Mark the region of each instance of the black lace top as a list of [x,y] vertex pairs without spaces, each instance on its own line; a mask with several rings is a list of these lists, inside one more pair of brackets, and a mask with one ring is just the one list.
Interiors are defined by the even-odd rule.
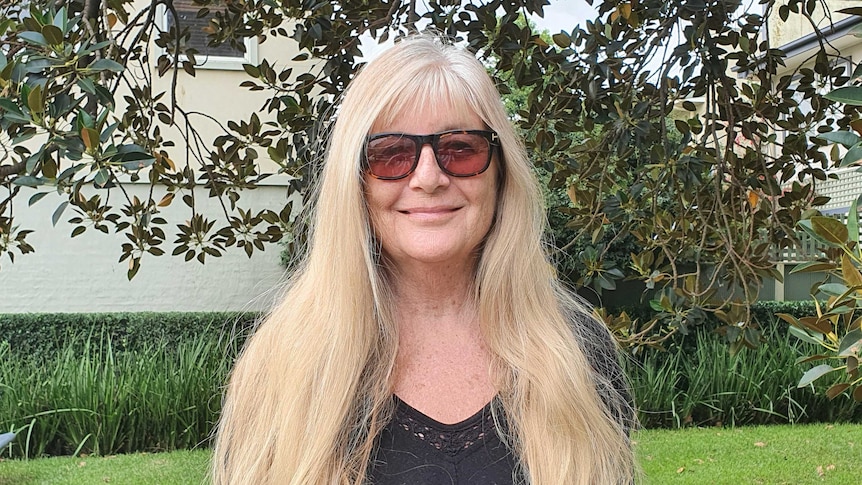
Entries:
[[370,483],[376,485],[506,485],[523,482],[517,474],[516,461],[512,453],[499,438],[490,409],[491,403],[470,418],[455,424],[443,424],[427,416],[395,397],[396,405],[394,418],[381,433],[378,443],[378,449],[371,468]]

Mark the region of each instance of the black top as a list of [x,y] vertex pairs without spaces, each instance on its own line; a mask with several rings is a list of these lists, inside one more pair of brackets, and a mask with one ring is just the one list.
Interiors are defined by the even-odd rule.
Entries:
[[[402,401],[395,396],[396,407],[393,419],[383,430],[378,438],[378,448],[370,466],[369,483],[375,485],[508,485],[526,483],[517,458],[498,436],[490,410],[493,402],[465,421],[450,425],[435,421]],[[588,316],[573,317],[572,328],[590,363],[596,390],[611,416],[617,420],[626,436],[634,420],[634,412],[628,387],[616,354],[616,345],[604,325]],[[505,416],[499,416],[502,428],[506,431]]]
[[471,417],[461,422],[453,424],[440,423],[408,405],[395,396],[396,405],[394,417],[381,433],[375,458],[372,463],[369,483],[376,485],[509,485],[523,482],[520,476],[516,483],[513,477],[516,472],[516,461],[512,453],[499,438],[491,412],[491,402]]

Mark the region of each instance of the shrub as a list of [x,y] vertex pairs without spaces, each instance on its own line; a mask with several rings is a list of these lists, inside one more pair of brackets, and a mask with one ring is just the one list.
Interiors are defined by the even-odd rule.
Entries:
[[161,345],[171,348],[179,343],[200,335],[212,335],[241,344],[259,314],[255,313],[207,312],[155,312],[119,313],[88,313],[74,314],[56,313],[34,314],[0,314],[0,341],[8,342],[11,352],[20,355],[52,355],[65,349],[69,342],[84,343],[91,336],[107,336],[115,350],[131,350]]
[[29,457],[83,453],[106,454],[187,449],[206,444],[221,407],[221,388],[233,360],[233,352],[214,336],[205,334],[177,342],[169,350],[167,344],[148,345],[132,351],[115,349],[108,338],[89,338],[79,342],[70,342],[56,354],[27,357],[11,353],[8,344],[0,345],[0,380],[5,384],[0,399],[0,427],[19,431],[10,453],[14,456]]
[[665,351],[647,351],[625,361],[627,373],[631,381],[642,425],[647,428],[695,425],[735,425],[847,421],[862,422],[862,408],[846,396],[830,400],[808,388],[797,388],[796,384],[804,371],[796,363],[797,359],[810,353],[813,347],[790,336],[785,325],[777,324],[774,316],[771,321],[763,324],[765,341],[756,349],[745,349],[734,355],[729,354],[727,347],[705,328],[701,328],[688,337],[694,344],[676,345]]

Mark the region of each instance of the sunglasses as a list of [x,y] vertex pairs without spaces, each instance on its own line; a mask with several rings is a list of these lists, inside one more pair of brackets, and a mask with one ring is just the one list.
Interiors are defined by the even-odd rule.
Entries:
[[490,165],[494,147],[500,147],[496,132],[486,130],[452,130],[428,135],[416,135],[400,133],[383,133],[370,135],[365,144],[363,163],[365,172],[375,178],[383,180],[397,180],[409,176],[417,167],[422,148],[427,144],[431,146],[438,165],[443,172],[453,177],[468,177],[482,174]]

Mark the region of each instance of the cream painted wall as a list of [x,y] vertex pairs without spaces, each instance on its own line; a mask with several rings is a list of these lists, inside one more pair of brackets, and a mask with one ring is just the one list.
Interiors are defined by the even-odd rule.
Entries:
[[[810,21],[801,15],[791,12],[786,22],[781,20],[778,13],[777,5],[769,19],[768,29],[770,46],[776,48],[809,34],[814,31]],[[836,13],[837,11],[846,8],[859,6],[858,0],[824,0],[832,14],[828,19],[819,3],[816,11],[812,18],[820,30],[828,29],[830,21],[834,23],[846,18],[847,14]]]
[[[265,310],[271,306],[275,288],[282,277],[283,269],[279,263],[280,246],[270,245],[264,253],[256,252],[250,260],[244,252],[235,248],[220,258],[207,257],[205,265],[170,255],[177,230],[174,224],[164,226],[167,238],[164,248],[168,254],[158,257],[144,256],[140,271],[131,282],[126,277],[127,263],[118,263],[121,244],[127,240],[122,234],[104,234],[91,228],[78,237],[69,238],[73,226],[64,222],[74,215],[69,208],[56,228],[51,225],[51,216],[59,201],[59,197],[51,195],[31,207],[19,207],[16,215],[23,228],[36,230],[28,238],[36,253],[16,257],[13,265],[5,256],[0,263],[0,313],[49,312],[172,311]],[[284,202],[284,188],[270,185],[243,196],[253,199],[255,206],[277,207]],[[188,210],[183,204],[175,204],[165,210],[164,216],[170,221],[181,221]],[[148,186],[136,184],[128,186],[129,193],[143,196]],[[205,197],[201,197],[207,204],[202,208],[204,213],[216,214],[219,210]]]
[[[21,229],[36,230],[27,239],[37,252],[22,256],[17,254],[13,265],[6,256],[0,257],[0,313],[31,312],[182,311],[237,310],[264,310],[270,307],[277,292],[275,288],[282,277],[283,269],[279,263],[280,246],[269,245],[264,253],[256,252],[250,260],[241,249],[234,248],[220,258],[208,257],[205,265],[170,256],[177,222],[185,220],[188,210],[178,197],[162,214],[170,222],[164,229],[168,238],[163,248],[168,253],[160,257],[145,256],[140,271],[130,283],[126,278],[127,263],[117,263],[125,236],[112,234],[108,235],[89,229],[81,236],[70,238],[72,226],[65,222],[74,215],[68,208],[56,228],[51,225],[51,214],[60,202],[59,197],[47,196],[32,207],[26,207],[30,194],[23,191],[14,208],[16,219]],[[176,102],[187,111],[201,111],[212,115],[222,123],[232,120],[246,119],[262,105],[265,95],[237,86],[249,77],[241,70],[197,69],[196,78],[179,71]],[[272,177],[266,187],[242,193],[242,207],[281,209],[285,202],[285,179]],[[292,43],[270,40],[259,46],[259,58],[281,65],[289,64],[296,53]],[[225,220],[217,204],[202,192],[197,194],[201,212],[210,218]],[[207,144],[222,133],[216,123],[199,117],[195,120]],[[171,157],[178,166],[185,165],[183,144],[177,133],[162,133],[179,145],[171,151]],[[130,195],[145,196],[147,189],[145,184],[127,184]],[[170,76],[154,81],[154,91],[168,88]],[[118,207],[122,194],[115,190],[109,195]],[[273,163],[262,157],[267,172],[273,170]],[[302,66],[294,64],[296,74],[303,72]],[[258,113],[262,120],[272,119],[264,113]],[[159,200],[163,194],[157,192],[154,200]],[[97,190],[89,187],[88,196]],[[121,103],[122,93],[116,99]]]

